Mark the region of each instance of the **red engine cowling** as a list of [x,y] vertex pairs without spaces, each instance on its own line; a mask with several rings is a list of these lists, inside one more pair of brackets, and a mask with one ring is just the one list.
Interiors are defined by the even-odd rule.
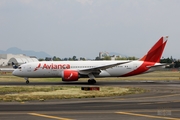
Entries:
[[77,81],[79,79],[79,75],[78,71],[72,70],[66,70],[62,71],[62,81]]

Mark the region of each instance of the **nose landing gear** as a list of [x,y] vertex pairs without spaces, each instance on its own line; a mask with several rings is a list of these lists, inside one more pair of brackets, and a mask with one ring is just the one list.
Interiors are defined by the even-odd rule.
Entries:
[[23,78],[26,80],[26,84],[29,84],[29,79],[27,78]]

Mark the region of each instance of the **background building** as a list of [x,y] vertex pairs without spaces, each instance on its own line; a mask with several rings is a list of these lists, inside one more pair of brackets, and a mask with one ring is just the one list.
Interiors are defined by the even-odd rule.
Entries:
[[0,66],[11,66],[13,61],[16,65],[20,65],[26,63],[33,62],[37,62],[38,60],[36,57],[32,56],[28,56],[21,54],[0,54]]
[[99,58],[102,59],[107,56],[109,56],[109,53],[107,52],[99,52]]

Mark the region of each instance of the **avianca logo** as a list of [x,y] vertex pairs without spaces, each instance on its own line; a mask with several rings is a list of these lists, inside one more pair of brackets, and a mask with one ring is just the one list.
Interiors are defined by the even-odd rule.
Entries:
[[68,64],[52,64],[54,63],[50,64],[47,64],[45,63],[41,65],[41,63],[39,63],[39,65],[33,70],[36,71],[40,68],[42,67],[42,69],[70,69],[70,65]]
[[70,79],[73,75],[73,73],[71,73],[69,77],[66,79]]
[[39,63],[39,64],[34,70],[34,71],[38,70],[41,66],[41,63]]

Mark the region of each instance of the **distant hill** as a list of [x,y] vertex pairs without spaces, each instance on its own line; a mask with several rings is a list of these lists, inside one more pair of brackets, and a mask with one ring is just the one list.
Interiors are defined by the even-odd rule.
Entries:
[[12,47],[6,50],[7,51],[0,50],[0,54],[24,54],[28,56],[34,56],[38,58],[52,57],[52,56],[42,51],[38,52],[33,51],[29,50],[22,50],[16,47]]

